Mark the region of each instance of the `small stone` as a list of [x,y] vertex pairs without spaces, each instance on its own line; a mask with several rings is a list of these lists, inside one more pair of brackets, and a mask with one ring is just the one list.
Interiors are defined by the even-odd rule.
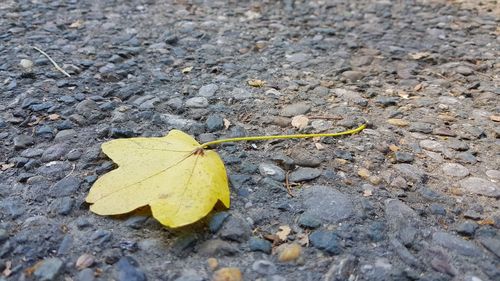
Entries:
[[361,72],[357,71],[350,71],[350,70],[342,73],[342,76],[351,81],[357,81],[363,78],[364,76],[365,75]]
[[394,154],[394,159],[399,163],[410,163],[414,161],[414,155],[411,153],[399,151],[396,151]]
[[212,279],[212,281],[243,281],[243,276],[239,268],[233,267],[226,267],[218,270],[214,272]]
[[371,172],[365,168],[360,168],[357,173],[358,175],[359,176],[364,179],[368,179],[371,175]]
[[411,132],[417,132],[425,134],[429,134],[432,133],[433,129],[433,128],[432,124],[420,122],[413,122],[408,130]]
[[64,265],[63,261],[58,258],[49,258],[42,261],[37,264],[36,269],[33,274],[38,279],[36,280],[45,281],[53,281],[58,280],[58,278],[62,271],[63,271]]
[[9,234],[8,234],[7,230],[6,230],[2,228],[0,228],[0,243],[4,242],[5,241],[9,238]]
[[286,55],[286,59],[288,62],[295,63],[301,63],[309,60],[311,57],[310,55],[303,53],[297,53],[290,55]]
[[420,141],[419,145],[424,149],[436,152],[440,152],[443,150],[444,146],[440,143],[436,141],[430,140],[423,140],[421,141]]
[[267,254],[270,254],[272,250],[272,245],[269,241],[262,239],[254,237],[251,237],[249,241],[249,249],[252,251],[260,251]]
[[319,155],[315,155],[311,153],[308,151],[300,149],[298,149],[293,151],[292,150],[291,157],[296,165],[304,167],[319,167],[323,160]]
[[318,230],[313,232],[309,237],[309,240],[314,247],[321,250],[333,255],[339,255],[343,250],[342,241],[340,237],[336,233],[329,231]]
[[455,155],[455,157],[456,159],[462,161],[460,162],[471,164],[475,164],[477,161],[477,159],[472,153],[468,152],[462,152]]
[[470,177],[460,181],[459,183],[461,187],[465,192],[482,195],[496,198],[500,197],[500,188],[494,183],[490,181],[480,178],[474,177]]
[[265,275],[272,275],[276,273],[277,272],[277,268],[275,264],[270,261],[266,260],[256,260],[252,265],[252,270],[260,274]]
[[275,180],[280,182],[285,180],[285,172],[281,168],[276,165],[267,163],[261,163],[259,166],[259,171],[261,175],[265,177],[269,177]]
[[290,174],[289,179],[292,182],[310,181],[318,177],[322,174],[322,171],[319,169],[304,167],[300,167],[294,171]]
[[72,129],[68,129],[66,130],[62,130],[58,132],[55,136],[54,140],[57,142],[60,142],[69,140],[74,138],[78,135],[77,134],[76,130]]
[[292,104],[290,105],[286,105],[282,110],[280,114],[282,116],[287,117],[291,117],[299,115],[303,115],[309,112],[311,108],[311,106],[303,102],[299,102],[299,103]]
[[375,102],[378,104],[382,105],[384,107],[393,106],[397,105],[398,101],[398,98],[392,97],[388,97],[383,96],[376,98]]
[[283,244],[279,246],[277,250],[278,252],[278,260],[281,262],[292,262],[297,260],[300,256],[302,252],[302,249],[300,245],[295,243],[291,243],[293,244]]
[[389,124],[401,127],[405,127],[409,125],[410,123],[407,121],[403,119],[388,119],[387,122]]
[[186,107],[193,108],[204,108],[208,107],[209,103],[207,98],[205,97],[194,97],[187,100],[186,99],[185,105]]
[[304,190],[301,197],[304,199],[304,208],[305,210],[302,216],[307,215],[315,218],[322,223],[332,223],[332,224],[340,222],[352,216],[354,211],[354,207],[352,202],[348,196],[338,191],[332,187],[326,186],[316,186],[312,186]]
[[19,64],[23,69],[24,72],[32,72],[33,65],[34,65],[32,61],[28,59],[21,59],[20,63]]
[[429,209],[432,214],[439,215],[443,216],[446,215],[446,209],[440,204],[439,204],[434,203],[429,206]]
[[77,276],[77,281],[94,281],[95,279],[95,275],[94,270],[90,269],[91,268],[86,268],[79,272]]
[[220,212],[214,215],[213,215],[209,223],[209,228],[212,233],[215,233],[219,231],[219,230],[222,226],[224,222],[230,215],[229,213],[225,212]]
[[199,248],[198,253],[202,256],[215,257],[230,256],[235,254],[239,252],[238,248],[237,248],[232,244],[228,242],[218,239],[211,239],[213,240],[208,240],[201,244]]
[[462,235],[472,237],[479,226],[478,225],[478,224],[472,221],[466,221],[457,226],[457,230],[456,228],[457,233]]
[[401,163],[403,164],[398,164],[394,165],[394,168],[399,172],[400,176],[407,180],[415,182],[422,182],[425,175],[425,173],[419,168],[413,165],[409,164]]
[[442,169],[443,171],[446,175],[459,178],[463,178],[469,175],[469,170],[465,167],[462,165],[455,163],[446,163],[442,165]]
[[145,274],[138,266],[137,261],[127,256],[123,256],[116,264],[117,271],[116,276],[117,281],[146,281],[147,279]]
[[52,197],[61,197],[75,195],[76,192],[79,188],[81,184],[81,180],[77,178],[72,176],[69,176],[62,179],[56,183],[54,185],[50,190],[49,193]]
[[81,270],[90,267],[94,264],[95,260],[94,256],[90,254],[82,254],[77,260],[75,264],[75,267],[79,270]]
[[469,68],[471,67],[463,66],[458,66],[455,70],[456,72],[465,76],[468,76],[474,73],[473,69]]
[[208,132],[215,132],[220,130],[224,128],[224,120],[221,116],[217,115],[210,115],[207,117],[206,124],[206,125]]
[[19,150],[19,149],[23,149],[34,144],[34,138],[28,135],[19,135],[13,138],[14,145],[14,149]]
[[47,148],[42,155],[41,160],[44,162],[48,162],[52,161],[61,160],[62,159],[64,155],[66,155],[68,151],[68,147],[64,145],[54,145],[50,147]]
[[219,266],[219,263],[217,259],[212,257],[213,258],[208,258],[207,260],[207,264],[210,270],[213,271]]
[[299,225],[306,228],[310,228],[313,229],[318,227],[321,226],[321,220],[309,213],[305,213],[301,215],[298,221]]
[[465,256],[482,256],[482,251],[477,247],[472,242],[464,240],[458,237],[445,232],[435,232],[432,236],[432,241],[436,244]]
[[488,177],[489,178],[493,180],[499,181],[500,179],[500,170],[488,170],[485,172]]
[[202,86],[199,90],[198,95],[202,97],[210,97],[214,96],[219,87],[215,84],[210,84]]
[[243,219],[232,216],[230,216],[223,226],[220,232],[220,236],[225,239],[234,241],[241,242],[248,240],[250,236],[252,231],[250,225]]

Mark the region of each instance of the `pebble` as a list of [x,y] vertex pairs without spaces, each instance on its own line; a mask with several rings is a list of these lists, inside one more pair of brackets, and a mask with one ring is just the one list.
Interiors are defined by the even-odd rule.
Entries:
[[296,165],[304,167],[318,167],[323,162],[323,158],[320,156],[305,150],[299,149],[294,149],[290,155]]
[[301,63],[309,60],[311,57],[310,55],[303,53],[294,53],[296,54],[286,55],[286,59],[288,62],[295,63]]
[[191,108],[204,108],[208,107],[209,103],[207,98],[205,97],[194,97],[187,100],[186,99],[185,105],[186,107]]
[[202,86],[199,90],[198,95],[202,97],[206,97],[206,98],[214,96],[216,92],[219,88],[216,84],[210,84]]
[[252,270],[260,274],[265,275],[272,275],[276,273],[277,272],[277,268],[275,264],[270,261],[266,260],[256,260],[252,265]]
[[417,132],[425,134],[429,134],[432,133],[433,129],[433,128],[432,124],[420,122],[415,122],[411,124],[408,130],[411,132]]
[[486,176],[493,180],[498,181],[500,180],[500,170],[488,170],[484,173],[486,173]]
[[466,256],[482,256],[482,251],[476,246],[472,242],[464,240],[458,237],[448,233],[444,232],[435,232],[432,236],[433,243],[448,249],[456,252],[459,254]]
[[350,71],[350,70],[342,73],[342,76],[349,80],[354,82],[355,81],[361,80],[364,76],[365,75],[361,72],[357,71]]
[[213,257],[226,256],[230,256],[235,254],[239,252],[238,248],[231,243],[218,239],[210,239],[212,240],[208,240],[201,244],[198,250],[198,253],[203,256]]
[[9,234],[6,229],[2,228],[0,228],[0,243],[4,242],[5,241],[9,238]]
[[93,270],[89,268],[86,268],[84,269],[78,273],[77,277],[77,281],[94,281],[95,279],[95,275],[94,270]]
[[300,226],[313,229],[318,227],[321,226],[321,222],[320,219],[315,216],[309,212],[310,213],[305,213],[300,216],[298,222]]
[[19,135],[15,137],[14,137],[13,141],[14,145],[14,149],[16,149],[17,150],[26,148],[34,144],[34,138],[28,135]]
[[311,242],[312,246],[318,249],[326,252],[333,255],[339,255],[343,250],[342,241],[340,237],[334,232],[330,231],[319,230],[312,232],[309,236],[309,241]]
[[469,193],[477,194],[496,198],[500,197],[500,188],[494,183],[490,181],[481,178],[473,177],[468,178],[464,179],[459,182],[460,187],[466,192]]
[[249,245],[249,249],[252,251],[259,251],[268,254],[270,254],[272,250],[272,245],[269,241],[259,238],[255,237],[251,237],[248,243]]
[[392,125],[398,126],[401,127],[405,127],[409,125],[411,123],[403,119],[399,119],[393,118],[395,119],[388,119],[387,122],[388,123]]
[[281,182],[285,180],[285,171],[276,165],[268,163],[261,163],[259,166],[259,171],[262,176],[271,178],[272,179]]
[[28,59],[21,59],[20,63],[19,64],[23,69],[24,72],[32,72],[33,65],[34,65],[32,61]]
[[281,111],[280,115],[286,117],[293,117],[299,115],[303,115],[307,113],[311,110],[311,106],[306,103],[302,102],[298,102],[300,103],[296,103],[284,106],[282,110]]
[[403,164],[398,164],[394,165],[394,167],[406,181],[407,180],[414,182],[422,182],[424,178],[425,173],[419,168],[413,165],[409,164],[401,163]]
[[225,221],[230,215],[228,212],[219,212],[212,216],[212,217],[209,223],[209,228],[212,233],[215,233],[219,231]]
[[385,208],[384,210],[386,219],[391,233],[397,234],[399,238],[404,245],[410,245],[415,242],[414,240],[417,233],[417,227],[419,219],[417,213],[411,208],[407,205],[401,201],[396,199],[387,199],[385,202]]
[[62,272],[64,268],[64,264],[62,260],[58,258],[47,258],[39,263],[36,268],[36,269],[33,274],[38,279],[36,280],[45,281],[53,281],[58,280],[59,276]]
[[302,215],[310,216],[310,220],[315,220],[322,223],[337,223],[346,219],[352,216],[354,212],[354,208],[353,204],[348,196],[338,191],[334,188],[329,186],[321,186],[312,186],[304,190],[301,196],[303,198],[304,212]]
[[243,242],[249,239],[252,231],[250,225],[244,220],[240,218],[234,216],[230,216],[226,221],[222,227],[219,234],[223,239],[239,242]]
[[48,147],[43,153],[41,159],[44,162],[48,162],[53,161],[60,160],[62,159],[64,155],[66,155],[69,149],[67,146],[58,144]]
[[69,176],[62,179],[55,183],[53,187],[50,189],[49,194],[53,197],[59,197],[70,196],[75,195],[81,184],[81,180],[77,178],[72,176]]
[[420,141],[419,145],[424,149],[436,152],[440,152],[443,150],[444,146],[440,143],[436,141],[430,140],[423,140],[421,141]]
[[299,168],[292,172],[289,177],[289,181],[294,182],[309,181],[314,179],[318,177],[322,174],[322,171],[319,169],[304,167],[299,167]]
[[456,230],[458,234],[460,234],[464,236],[467,236],[472,237],[477,229],[479,228],[478,224],[472,221],[465,221],[457,226]]
[[394,154],[394,159],[395,159],[397,163],[412,163],[414,160],[414,155],[411,153],[399,151],[396,151]]
[[118,262],[115,265],[117,271],[115,277],[118,281],[146,281],[147,279],[145,274],[138,266],[137,261],[127,256],[123,256],[125,257],[120,258]]
[[462,165],[455,163],[444,163],[441,168],[445,175],[446,175],[459,178],[463,178],[469,175],[469,170],[465,167]]
[[57,142],[61,142],[73,139],[74,138],[78,135],[77,134],[76,130],[72,129],[68,129],[66,130],[62,130],[57,132],[54,139]]
[[243,275],[239,268],[233,267],[226,267],[224,268],[220,268],[219,270],[215,271],[213,275],[211,280],[214,281],[243,281]]
[[281,262],[291,262],[295,261],[301,256],[302,252],[302,248],[299,244],[293,243],[289,244],[284,244],[280,245],[277,249],[278,256],[278,260]]
[[211,133],[218,131],[224,128],[224,122],[223,118],[219,115],[209,115],[207,118],[206,123],[207,131]]
[[457,153],[455,156],[456,159],[459,160],[464,163],[471,164],[475,164],[477,161],[477,159],[472,153],[468,152],[460,152],[462,153]]

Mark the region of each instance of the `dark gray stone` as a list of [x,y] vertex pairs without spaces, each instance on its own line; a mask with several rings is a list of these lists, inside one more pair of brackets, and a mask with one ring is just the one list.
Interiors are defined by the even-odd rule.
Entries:
[[352,202],[348,196],[336,190],[332,187],[326,186],[312,186],[312,187],[305,189],[301,195],[304,200],[304,206],[305,210],[303,215],[308,215],[324,223],[338,223],[352,216],[354,211]]
[[417,226],[419,221],[418,216],[415,211],[401,201],[394,199],[389,199],[385,201],[385,216],[391,233],[396,234],[403,243],[403,244],[407,246],[413,244],[418,233]]
[[206,125],[208,132],[215,132],[220,130],[224,128],[224,121],[222,117],[218,115],[210,115],[207,117],[206,124]]
[[37,280],[44,281],[53,281],[58,280],[59,276],[62,272],[64,268],[64,265],[63,261],[58,258],[48,258],[41,262],[34,272],[33,274]]
[[408,164],[403,164],[405,163],[401,164],[398,164],[394,165],[394,167],[404,179],[414,182],[419,183],[423,181],[425,175],[424,171],[414,165]]
[[300,103],[291,104],[284,107],[283,108],[280,114],[281,116],[288,117],[293,117],[299,115],[305,114],[309,112],[311,108],[311,106],[306,103],[302,102],[298,102]]
[[464,240],[458,237],[448,233],[444,232],[435,232],[432,236],[433,243],[441,246],[450,250],[454,251],[459,254],[466,256],[471,256],[475,257],[480,256],[484,253],[473,243],[469,241]]
[[121,258],[116,264],[116,272],[115,276],[117,279],[117,281],[146,281],[147,279],[145,274],[139,267],[137,261],[136,261],[130,257],[126,256]]
[[77,281],[94,281],[95,279],[95,274],[93,269],[90,268],[86,268],[84,269],[78,273],[77,277]]
[[212,233],[215,233],[219,231],[225,221],[230,215],[228,212],[220,212],[214,215],[213,215],[209,223],[209,228]]
[[230,256],[234,255],[239,252],[238,248],[236,247],[232,244],[228,242],[218,239],[214,239],[206,241],[204,243],[200,245],[198,252],[200,255],[208,257],[217,257]]
[[469,237],[473,236],[478,227],[479,227],[478,224],[472,221],[465,221],[457,226],[456,230],[457,232],[458,233],[465,236],[469,236]]
[[496,237],[494,238],[487,237],[483,237],[479,239],[479,240],[482,245],[492,253],[498,257],[496,258],[500,258],[500,239]]
[[252,251],[259,251],[267,254],[271,254],[272,249],[272,245],[269,241],[259,238],[255,237],[251,237],[248,243],[249,243],[249,249]]
[[28,135],[19,135],[13,138],[14,145],[14,148],[17,149],[23,149],[28,147],[34,144],[34,138]]
[[210,97],[214,96],[219,87],[215,84],[210,84],[202,86],[199,90],[198,95],[204,97]]
[[396,161],[396,162],[401,163],[410,163],[414,161],[414,155],[411,153],[398,151],[394,153],[394,157]]
[[330,231],[318,230],[310,234],[309,239],[313,247],[324,251],[330,254],[334,255],[338,255],[343,251],[343,247],[341,238],[335,233]]
[[299,218],[298,222],[300,226],[313,229],[321,226],[321,220],[317,217],[310,213],[303,213]]
[[45,150],[42,155],[41,160],[44,162],[48,162],[57,160],[61,160],[63,157],[68,151],[68,147],[64,145],[53,145]]
[[293,182],[297,182],[313,180],[321,175],[322,171],[319,169],[304,167],[299,167],[299,168],[292,172],[289,177],[289,181]]
[[251,228],[249,224],[244,220],[240,218],[234,216],[230,216],[224,224],[220,231],[220,236],[224,239],[233,241],[242,242],[248,240],[251,234]]
[[272,275],[276,273],[277,272],[277,268],[275,264],[270,261],[266,260],[256,260],[252,265],[252,270],[260,274],[265,275]]
[[81,180],[77,178],[72,176],[69,176],[64,178],[59,181],[49,190],[49,194],[53,197],[61,197],[75,195],[81,184]]

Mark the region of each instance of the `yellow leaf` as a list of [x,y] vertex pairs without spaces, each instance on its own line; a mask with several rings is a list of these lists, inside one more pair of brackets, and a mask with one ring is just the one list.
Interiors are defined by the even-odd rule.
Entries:
[[227,177],[224,164],[216,152],[202,149],[198,143],[190,136],[178,130],[172,130],[167,136],[154,138],[136,138],[112,140],[102,145],[103,152],[111,158],[119,167],[99,178],[92,187],[86,199],[91,205],[89,210],[100,215],[114,215],[127,213],[144,206],[149,205],[153,216],[164,225],[170,227],[178,227],[194,223],[208,214],[219,200],[225,207],[229,207],[230,201]]
[[249,86],[256,87],[263,87],[265,83],[265,81],[260,80],[256,79],[252,79],[247,82]]

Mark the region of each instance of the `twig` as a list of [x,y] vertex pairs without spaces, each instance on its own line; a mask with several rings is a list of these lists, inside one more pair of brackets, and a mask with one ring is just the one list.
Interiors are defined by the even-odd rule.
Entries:
[[49,61],[53,64],[56,69],[68,77],[71,77],[70,74],[69,74],[56,63],[49,55],[37,47],[33,46],[33,48],[42,54],[49,59]]

